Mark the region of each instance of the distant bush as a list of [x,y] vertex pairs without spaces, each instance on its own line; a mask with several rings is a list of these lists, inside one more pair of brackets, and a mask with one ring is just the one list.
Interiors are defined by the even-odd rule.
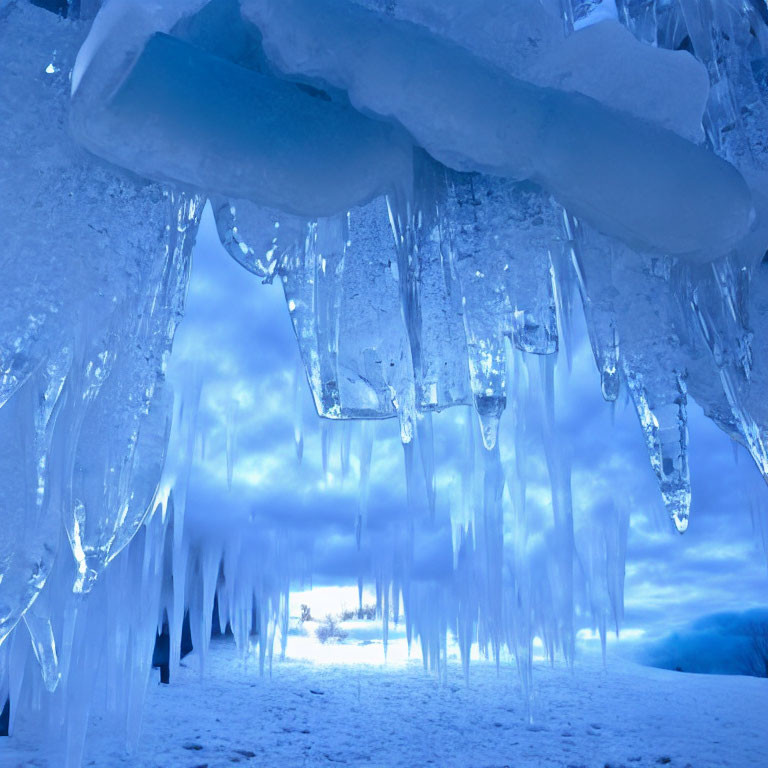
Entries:
[[355,619],[364,620],[374,620],[376,617],[376,604],[367,604],[355,610],[344,610],[339,615],[339,619],[342,621],[347,621]]
[[302,623],[313,620],[312,619],[310,607],[306,604],[301,604],[300,609],[301,607],[301,613],[300,620]]
[[750,643],[749,650],[745,659],[745,672],[750,675],[768,678],[768,622],[762,622],[756,621],[751,624],[749,628],[749,635]]
[[339,641],[347,638],[347,633],[340,628],[338,622],[329,614],[320,625],[316,628],[315,633],[318,640],[323,644],[330,641]]

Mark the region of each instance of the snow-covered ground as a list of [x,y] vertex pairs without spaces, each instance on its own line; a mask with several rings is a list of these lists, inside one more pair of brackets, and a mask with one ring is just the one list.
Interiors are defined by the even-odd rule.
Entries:
[[[465,685],[458,661],[452,661],[445,686],[423,670],[420,660],[404,658],[402,639],[393,641],[388,665],[370,662],[382,654],[379,642],[362,640],[354,630],[343,643],[321,646],[310,637],[291,637],[286,661],[274,663],[271,679],[259,677],[256,659],[244,668],[230,639],[213,641],[205,678],[201,679],[194,654],[186,658],[179,678],[172,685],[149,684],[140,750],[129,757],[115,749],[109,726],[97,720],[91,728],[85,764],[102,768],[179,768],[243,766],[332,766],[478,768],[555,766],[559,768],[639,768],[669,764],[673,768],[759,768],[768,762],[768,680],[742,677],[690,675],[642,667],[613,656],[604,670],[598,655],[583,651],[575,672],[538,663],[535,675],[534,724],[530,725],[513,663],[502,665],[499,676],[493,664],[480,661],[472,665],[469,686]],[[0,767],[55,768],[56,764],[30,745],[0,738]]]

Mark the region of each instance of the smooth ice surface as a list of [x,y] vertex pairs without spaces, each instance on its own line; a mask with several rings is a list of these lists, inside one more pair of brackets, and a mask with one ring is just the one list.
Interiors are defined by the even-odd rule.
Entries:
[[401,122],[434,157],[457,170],[477,170],[540,183],[573,212],[632,245],[673,254],[718,256],[728,251],[746,234],[752,218],[751,194],[739,173],[712,153],[669,132],[574,92],[538,87],[489,65],[460,47],[407,22],[395,21],[339,0],[308,1],[296,0],[279,4],[249,0],[242,7],[263,33],[265,50],[282,71],[345,89],[356,107]]
[[[370,120],[349,107],[332,101],[326,96],[211,54],[201,48],[153,29],[170,26],[149,15],[145,19],[140,4],[128,4],[126,24],[112,26],[101,44],[88,38],[86,45],[96,49],[74,91],[71,119],[74,134],[90,151],[139,174],[160,181],[191,185],[207,192],[242,197],[308,217],[338,213],[409,183],[411,145],[405,133],[388,124]],[[141,33],[131,34],[135,22]]]
[[[412,0],[396,4],[393,11],[396,17],[423,25],[437,34],[451,40],[516,77],[542,85],[581,93],[612,107],[659,124],[696,141],[703,139],[702,118],[709,91],[706,68],[687,51],[652,47],[640,41],[616,19],[616,14],[590,17],[589,26],[577,25],[577,30],[566,37],[560,15],[560,2],[541,2],[537,0],[478,0],[470,5],[453,0],[436,4],[430,1]],[[375,2],[359,3],[376,8]],[[608,2],[595,7],[604,8]]]

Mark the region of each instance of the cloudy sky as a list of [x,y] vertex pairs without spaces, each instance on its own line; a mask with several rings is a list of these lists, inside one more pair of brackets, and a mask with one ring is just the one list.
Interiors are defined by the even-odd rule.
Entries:
[[[187,517],[190,536],[213,537],[237,534],[259,551],[266,535],[280,541],[280,557],[316,584],[350,584],[361,571],[369,575],[397,546],[409,520],[415,520],[417,574],[439,578],[451,572],[451,514],[455,520],[463,515],[462,478],[474,457],[466,442],[477,431],[469,409],[451,409],[435,418],[436,514],[408,512],[403,451],[395,420],[362,424],[322,423],[315,414],[280,286],[264,285],[230,258],[219,243],[209,208],[196,247],[187,314],[177,335],[169,376],[177,392],[194,391],[195,381],[202,385]],[[572,368],[559,359],[556,374],[557,449],[572,466],[572,486],[577,545],[603,520],[613,525],[628,514],[630,522],[626,561],[625,626],[657,634],[708,613],[744,609],[768,603],[766,557],[752,518],[766,520],[767,491],[748,454],[708,421],[695,404],[690,404],[690,461],[693,489],[691,524],[685,536],[678,535],[665,515],[634,410],[623,399],[613,408],[604,401],[579,311],[575,312]],[[549,519],[550,488],[541,443],[523,439],[530,529]],[[361,548],[356,547],[355,531],[360,505],[359,478],[361,447],[373,437],[370,491]],[[514,469],[514,408],[502,420],[500,446],[511,499],[517,481]],[[228,484],[227,441],[233,458],[231,489]],[[297,432],[303,441],[301,462],[297,456]],[[532,399],[518,405],[524,411],[535,406]],[[323,444],[328,458],[323,468]]]

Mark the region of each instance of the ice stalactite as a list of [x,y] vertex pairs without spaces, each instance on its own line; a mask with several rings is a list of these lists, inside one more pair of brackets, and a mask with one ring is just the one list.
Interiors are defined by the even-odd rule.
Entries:
[[[612,247],[603,252],[596,252],[589,248],[585,253],[578,244],[579,222],[564,211],[564,232],[585,315],[593,353],[600,373],[602,395],[607,402],[615,402],[619,396],[621,378],[620,374],[619,357],[620,345],[611,290],[611,274],[614,255]],[[590,281],[598,281],[599,285],[587,284],[585,272],[588,266],[584,261],[600,260],[590,266]]]
[[[177,323],[181,319],[189,274],[189,258],[201,211],[201,199],[169,196],[169,238],[165,250],[141,283],[133,305],[116,306],[114,318],[105,339],[96,334],[97,344],[75,363],[83,372],[71,371],[75,389],[70,393],[74,409],[72,432],[77,436],[72,474],[72,487],[66,491],[65,507],[73,509],[73,519],[65,521],[78,567],[77,591],[86,591],[104,567],[133,537],[151,508],[162,470],[170,427],[170,398],[162,395],[163,373]],[[94,452],[93,447],[106,432],[112,436],[108,453]]]
[[[11,526],[9,515],[21,515],[13,538],[14,554],[4,559],[0,602],[3,606],[2,652],[10,657],[8,686],[14,701],[13,728],[38,728],[27,716],[39,709],[55,731],[61,722],[62,764],[79,766],[91,702],[104,695],[108,711],[123,712],[129,742],[136,743],[155,634],[163,556],[162,515],[142,525],[153,510],[168,439],[171,396],[162,377],[175,329],[183,311],[191,250],[201,209],[200,198],[141,183],[86,157],[71,143],[66,130],[68,74],[84,30],[76,24],[52,23],[44,12],[16,6],[6,10],[0,30],[3,54],[20,63],[11,76],[3,76],[4,104],[23,96],[25,103],[3,122],[5,162],[22,162],[25,157],[39,157],[41,179],[14,187],[15,206],[2,201],[3,213],[17,212],[9,234],[7,276],[20,267],[27,271],[27,317],[16,311],[15,299],[4,306],[2,329],[27,345],[8,357],[16,342],[2,347],[5,403],[0,418],[8,420],[7,434],[23,429],[3,459],[3,519]],[[5,637],[22,614],[33,643],[25,643],[20,626],[11,638]],[[117,218],[103,208],[105,197],[121,212]],[[57,50],[57,68],[46,67],[52,49]],[[14,479],[27,487],[23,495],[11,490]],[[110,685],[96,686],[100,669]],[[118,557],[131,541],[130,553]],[[11,280],[14,292],[23,284]],[[136,588],[136,599],[125,599]]]
[[[35,643],[18,630],[0,648],[0,695],[13,699],[11,731],[20,738],[44,739],[60,765],[75,768],[81,764],[90,711],[97,709],[114,727],[115,736],[130,752],[140,737],[142,707],[157,635],[163,630],[164,620],[180,626],[188,609],[193,641],[200,667],[204,670],[215,597],[218,601],[220,627],[230,627],[245,659],[255,641],[259,649],[259,663],[263,670],[270,666],[276,640],[284,644],[287,636],[287,584],[280,569],[279,547],[275,559],[265,550],[260,564],[236,542],[188,542],[183,553],[184,583],[173,582],[178,570],[173,562],[174,510],[171,502],[163,515],[158,509],[92,587],[88,595],[72,593],[71,585],[76,575],[76,565],[72,557],[59,557],[40,597],[25,616]],[[4,679],[2,669],[8,669],[9,677]],[[175,599],[175,592],[181,592],[181,601]]]
[[[4,537],[2,548],[2,579],[0,583],[0,643],[4,640],[38,595],[44,585],[57,551],[61,520],[56,495],[49,479],[52,465],[67,461],[60,453],[52,455],[53,430],[61,403],[63,372],[52,362],[49,367],[30,376],[14,397],[0,412],[0,422],[5,439],[2,450],[2,464],[4,472],[3,506],[4,518],[15,535]],[[64,440],[58,432],[57,444]]]
[[[19,63],[3,81],[3,100],[9,104],[24,99],[3,122],[6,167],[36,156],[41,173],[11,188],[3,184],[0,206],[6,216],[16,211],[4,257],[4,271],[10,281],[10,300],[3,308],[2,333],[17,340],[2,343],[4,398],[9,398],[2,412],[9,432],[22,426],[24,435],[4,459],[4,476],[25,483],[27,499],[4,493],[4,513],[21,515],[18,531],[29,530],[28,546],[15,546],[2,582],[3,638],[44,585],[59,539],[58,531],[64,514],[74,552],[80,563],[78,585],[81,589],[136,533],[151,501],[166,446],[162,398],[152,398],[162,386],[162,372],[183,307],[189,256],[199,212],[199,198],[165,192],[155,185],[139,183],[84,156],[69,139],[66,128],[68,73],[85,30],[77,24],[50,24],[45,13],[15,6],[3,11],[3,55]],[[99,450],[105,428],[118,430],[109,452]],[[61,67],[49,73],[47,58],[55,47]],[[118,219],[102,207],[105,196],[122,212]],[[104,472],[115,475],[121,480],[104,484]],[[26,275],[23,281],[12,279],[18,270]],[[99,509],[88,515],[88,504],[95,503]],[[49,207],[50,195],[56,195],[57,205]],[[104,500],[110,512],[102,516]],[[49,211],[41,220],[38,210]]]
[[687,459],[687,358],[680,311],[672,291],[672,263],[669,259],[636,254],[609,240],[577,220],[567,216],[564,230],[569,238],[573,265],[583,302],[594,356],[601,375],[603,394],[607,400],[616,400],[621,380],[625,383],[636,409],[648,448],[652,468],[657,475],[663,499],[678,530],[684,531],[688,523],[691,493]]
[[629,520],[627,512],[614,503],[609,503],[594,510],[586,524],[577,528],[575,541],[579,567],[586,572],[585,586],[588,592],[584,601],[588,604],[593,623],[599,634],[604,658],[606,653],[606,642],[609,631],[613,630],[618,635],[624,613],[623,603],[627,531]]
[[510,377],[513,389],[513,409],[509,415],[513,422],[514,433],[513,458],[510,462],[508,492],[512,510],[510,525],[511,547],[503,576],[510,598],[509,604],[516,609],[505,613],[510,619],[506,632],[506,641],[515,658],[519,677],[529,706],[529,719],[532,682],[534,624],[533,609],[533,575],[529,555],[532,530],[527,500],[526,436],[531,428],[529,424],[529,416],[532,412],[527,383],[527,373],[521,365],[513,365]]
[[204,665],[211,638],[212,623],[214,603],[221,564],[221,550],[215,547],[210,547],[198,549],[190,570],[189,585],[186,600],[189,607],[189,616],[193,647],[198,650],[198,657],[201,674],[204,673]]
[[[719,2],[691,3],[684,1],[667,5],[632,3],[619,4],[621,12],[634,33],[669,47],[687,47],[705,64],[711,84],[704,122],[709,144],[733,163],[751,180],[758,209],[755,236],[759,243],[764,240],[765,212],[763,193],[765,173],[764,130],[757,126],[766,108],[762,63],[765,57],[765,27],[760,4],[735,5]],[[752,372],[753,361],[760,358],[752,351],[755,336],[752,324],[761,315],[753,310],[762,270],[757,264],[759,252],[736,253],[702,268],[691,265],[673,267],[671,278],[682,308],[675,324],[682,348],[676,369],[683,374],[690,394],[721,427],[747,445],[759,469],[765,474],[765,451],[761,427],[762,409],[752,394],[762,374]],[[671,381],[667,388],[672,394],[675,386]],[[674,393],[669,399],[674,406]]]
[[294,441],[297,459],[300,464],[303,457],[303,448],[304,444],[302,404],[303,384],[304,378],[302,369],[298,364],[293,375],[293,398],[294,420]]
[[444,170],[422,151],[415,156],[416,173],[412,192],[404,198],[392,196],[388,201],[390,222],[395,240],[396,256],[395,264],[401,311],[405,323],[414,373],[416,407],[427,413],[450,405],[470,402],[465,357],[461,352],[466,346],[462,319],[461,296],[449,258],[442,246],[444,221],[441,216],[445,187]]
[[557,321],[551,271],[550,250],[559,247],[555,207],[537,188],[476,175],[449,174],[447,197],[444,207],[445,250],[449,253],[461,292],[469,358],[469,368],[476,409],[480,415],[486,447],[491,450],[495,444],[498,421],[506,405],[506,371],[504,334],[511,338],[516,348],[539,355],[553,354],[558,348]]
[[[114,561],[87,598],[72,592],[71,585],[77,572],[72,558],[57,558],[54,570],[33,610],[42,610],[40,615],[27,613],[26,621],[44,621],[44,631],[37,634],[34,649],[18,631],[0,650],[9,663],[11,696],[14,703],[11,726],[14,733],[41,736],[40,723],[47,723],[46,738],[59,745],[61,765],[80,766],[90,709],[98,706],[123,732],[126,745],[135,745],[139,737],[142,706],[150,668],[162,579],[163,518],[158,514]],[[56,670],[44,668],[42,677],[38,668],[41,658],[57,661]],[[56,686],[51,685],[53,674]]]
[[[407,348],[397,349],[382,387],[365,364],[345,359],[340,347],[356,332],[348,318],[359,316],[357,287],[346,280],[356,280],[347,248],[370,248],[367,235],[376,228],[369,222],[354,233],[355,210],[344,218],[309,220],[269,212],[247,201],[217,203],[217,216],[223,239],[235,257],[268,280],[281,271],[299,337],[303,340],[308,375],[320,413],[333,417],[359,415],[400,415],[404,440],[412,439],[415,411],[464,401],[462,365],[447,374],[447,386],[428,368],[430,360],[456,359],[456,355],[443,355],[438,344],[431,348],[430,318],[438,316],[441,342],[454,344],[446,330],[455,326],[459,315],[471,355],[467,357],[474,402],[483,422],[486,446],[493,446],[498,419],[505,402],[503,333],[511,331],[517,347],[539,353],[553,352],[557,344],[557,288],[551,277],[561,260],[555,224],[557,209],[544,192],[509,182],[446,171],[432,161],[417,158],[414,194],[405,194],[402,188],[390,198],[390,217],[395,231],[397,258],[389,260],[408,339]],[[677,369],[678,383],[662,385],[671,394],[648,396],[650,375],[644,375],[644,385],[631,388],[654,458],[668,503],[681,507],[672,513],[680,527],[686,523],[685,429],[679,430],[680,456],[673,458],[671,444],[671,425],[660,428],[670,435],[657,442],[648,404],[658,402],[660,410],[669,401],[684,408],[684,398],[673,394],[687,376],[684,364]],[[624,342],[606,300],[585,284],[585,256],[574,251],[574,259],[607,400],[616,399],[620,375],[619,344]],[[325,64],[321,53],[307,41],[315,61],[312,76],[323,78],[334,86],[345,86],[362,102],[371,97],[365,80],[371,60],[417,33],[413,27],[394,21],[385,23],[387,35],[372,46],[354,76]],[[300,67],[281,46],[280,16],[253,3],[244,10],[266,35],[266,50],[285,70]],[[602,28],[599,34],[583,28],[568,41],[572,49],[591,43],[649,55]],[[653,114],[652,119],[667,128],[687,135],[692,132],[697,95],[684,111]],[[514,265],[489,257],[495,251],[483,237],[508,242],[518,239],[509,250],[537,250],[537,259],[518,257]],[[576,86],[599,100],[611,96],[603,81],[590,83],[590,73],[581,72]],[[627,246],[600,235],[608,244],[598,248],[602,255],[634,258]],[[149,43],[161,69],[174,54],[171,41]],[[349,23],[349,13],[362,23],[362,35],[374,17],[364,11],[338,14],[339,26]],[[675,67],[693,82],[698,77],[693,64],[677,56]],[[638,8],[620,3],[619,14],[633,30]],[[361,409],[359,399],[373,381],[378,401]],[[579,174],[582,189],[591,172],[581,173],[563,156],[562,174]],[[451,64],[479,72],[480,62],[457,56]],[[506,212],[516,209],[513,223],[505,230],[493,206]],[[311,16],[298,2],[284,13],[298,15],[304,25]],[[580,224],[570,215],[565,239],[574,240]],[[653,256],[650,270],[668,270],[667,257]],[[355,338],[363,349],[382,350],[383,344]],[[430,38],[435,56],[448,57],[448,49]],[[487,301],[481,286],[488,282],[499,306]],[[542,62],[526,71],[533,78],[543,79]],[[186,38],[193,44],[211,42],[186,30]],[[392,318],[396,311],[384,301],[379,311]],[[405,124],[421,126],[419,114],[408,115]],[[511,322],[499,322],[495,311],[511,313]],[[690,145],[679,144],[678,160],[691,150]],[[671,66],[662,55],[653,60],[654,66]],[[570,204],[568,193],[555,184],[555,192]],[[590,17],[591,10],[584,6],[574,15]],[[701,173],[716,173],[714,165],[707,171],[703,154]],[[556,70],[568,57],[548,62]],[[671,461],[674,479],[662,468]],[[275,230],[260,225],[272,218]],[[139,72],[133,89],[143,87]],[[524,271],[531,263],[535,268],[529,277]],[[568,327],[565,317],[559,317],[561,328]],[[676,141],[664,134],[670,149]],[[375,98],[392,99],[389,91]],[[593,274],[588,280],[594,284],[601,278]],[[574,103],[574,119],[582,107]],[[632,358],[632,344],[624,357]],[[654,109],[652,100],[643,108]],[[723,165],[723,173],[734,175]]]
[[[310,222],[269,213],[249,203],[223,204],[217,207],[217,226],[227,249],[240,262],[247,251],[249,269],[270,281],[277,275],[281,280],[318,413],[327,418],[381,418],[400,414],[404,441],[410,440],[414,430],[414,396],[410,357],[403,326],[396,321],[394,327],[385,325],[399,314],[397,264],[386,253],[394,255],[382,200],[342,216]],[[273,234],[266,252],[262,251],[266,233],[261,224],[272,219],[269,229]]]
[[363,528],[367,519],[370,489],[370,475],[374,437],[371,423],[363,422],[359,431],[358,450],[358,472],[359,476],[358,487],[358,515],[355,528],[357,548],[360,549]]

